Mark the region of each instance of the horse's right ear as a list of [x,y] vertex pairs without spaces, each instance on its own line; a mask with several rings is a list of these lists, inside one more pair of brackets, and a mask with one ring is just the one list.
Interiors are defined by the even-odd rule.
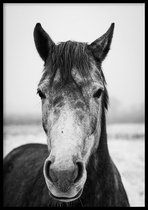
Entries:
[[44,31],[40,23],[37,23],[34,29],[34,39],[36,48],[40,56],[43,60],[45,62],[49,54],[50,47],[51,49],[52,47],[54,44],[54,43],[47,33]]

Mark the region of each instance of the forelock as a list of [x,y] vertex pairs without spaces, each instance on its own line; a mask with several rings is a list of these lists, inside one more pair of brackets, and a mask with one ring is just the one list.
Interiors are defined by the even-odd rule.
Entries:
[[88,76],[91,68],[91,60],[89,55],[87,51],[87,44],[78,42],[66,41],[68,42],[62,42],[55,46],[51,54],[48,59],[47,66],[47,70],[51,76],[50,84],[52,84],[53,81],[55,77],[57,71],[59,68],[60,74],[60,76],[62,84],[65,84],[72,81],[73,79],[72,74],[72,70],[74,67],[78,71],[80,75],[84,76]]

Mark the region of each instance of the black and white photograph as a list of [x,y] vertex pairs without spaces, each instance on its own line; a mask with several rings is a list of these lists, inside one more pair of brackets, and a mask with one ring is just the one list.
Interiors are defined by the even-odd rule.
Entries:
[[145,3],[3,3],[3,207],[145,207]]

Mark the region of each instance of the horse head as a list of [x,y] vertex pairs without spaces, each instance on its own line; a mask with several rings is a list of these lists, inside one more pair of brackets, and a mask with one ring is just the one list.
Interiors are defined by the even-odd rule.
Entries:
[[106,110],[108,97],[105,79],[101,67],[102,62],[106,56],[110,48],[114,28],[114,24],[112,24],[106,33],[90,44],[79,42],[68,41],[55,44],[48,34],[44,30],[39,22],[34,29],[34,39],[37,50],[44,63],[44,71],[37,90],[42,102],[42,121],[43,127],[47,136],[47,142],[49,154],[44,164],[44,170],[43,172],[50,196],[60,201],[69,202],[75,200],[81,196],[87,177],[87,167],[91,154],[98,148],[99,144],[101,130],[102,112],[105,106]]

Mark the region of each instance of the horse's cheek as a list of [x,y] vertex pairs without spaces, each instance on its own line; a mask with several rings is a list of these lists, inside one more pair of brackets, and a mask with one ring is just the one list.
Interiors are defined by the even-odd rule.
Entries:
[[95,138],[94,140],[94,135],[92,135],[90,136],[85,139],[84,140],[83,144],[84,146],[83,147],[82,156],[86,164],[87,164],[89,158],[93,149]]
[[45,131],[46,135],[47,134],[49,133],[49,129],[50,127],[48,121],[48,120],[50,113],[49,109],[49,105],[47,101],[43,101],[45,102],[42,102],[42,121],[43,127]]

